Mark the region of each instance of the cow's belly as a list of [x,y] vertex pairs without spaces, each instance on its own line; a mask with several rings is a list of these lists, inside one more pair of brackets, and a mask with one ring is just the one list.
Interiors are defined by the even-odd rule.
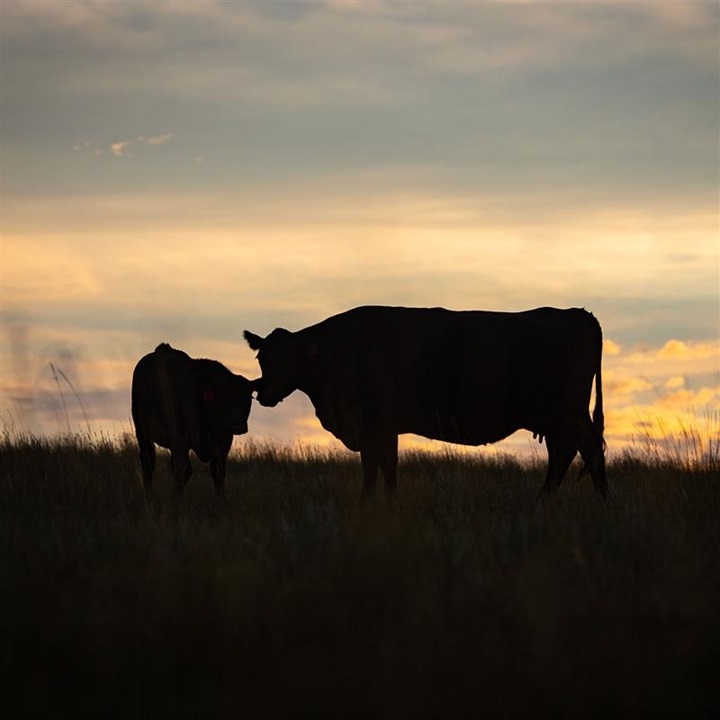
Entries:
[[489,444],[500,441],[515,432],[519,427],[512,423],[497,418],[493,419],[474,419],[470,421],[452,416],[442,416],[438,415],[434,418],[426,418],[422,421],[410,422],[402,425],[398,434],[410,433],[422,436],[430,439],[439,440],[451,443],[475,446]]
[[408,402],[399,408],[397,415],[402,432],[409,432],[430,438],[458,444],[477,445],[493,443],[503,439],[517,430],[520,426],[509,411],[507,395],[502,384],[494,386],[490,383],[477,383],[454,388],[452,392],[444,393],[439,396]]

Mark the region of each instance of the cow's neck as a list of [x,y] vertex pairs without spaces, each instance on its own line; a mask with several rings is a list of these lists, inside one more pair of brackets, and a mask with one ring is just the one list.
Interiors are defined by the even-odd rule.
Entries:
[[298,390],[306,394],[315,406],[320,399],[319,383],[312,378],[308,378],[298,385]]

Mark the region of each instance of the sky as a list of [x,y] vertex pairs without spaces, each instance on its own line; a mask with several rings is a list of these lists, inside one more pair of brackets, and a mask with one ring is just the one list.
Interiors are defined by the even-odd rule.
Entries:
[[[1,250],[0,409],[5,430],[48,435],[69,431],[116,435],[131,432],[129,389],[134,363],[163,340],[198,357],[214,357],[248,378],[260,375],[256,359],[241,337],[245,328],[263,336],[279,325],[294,331],[359,304],[378,304],[514,311],[545,305],[586,307],[600,319],[606,339],[603,371],[608,445],[618,452],[641,437],[663,438],[694,422],[717,440],[720,400],[720,3],[687,1],[581,2],[197,1],[4,0],[0,3],[2,112],[0,170]],[[307,399],[297,392],[276,409],[253,407],[248,439],[339,446],[320,426]],[[489,451],[523,452],[533,448],[527,433],[519,433]],[[437,447],[410,436],[402,447]]]

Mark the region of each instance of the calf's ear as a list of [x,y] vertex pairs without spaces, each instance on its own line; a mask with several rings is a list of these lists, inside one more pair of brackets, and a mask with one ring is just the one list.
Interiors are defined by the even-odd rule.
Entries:
[[251,349],[255,350],[259,350],[263,342],[263,338],[247,330],[245,330],[243,334],[246,341]]

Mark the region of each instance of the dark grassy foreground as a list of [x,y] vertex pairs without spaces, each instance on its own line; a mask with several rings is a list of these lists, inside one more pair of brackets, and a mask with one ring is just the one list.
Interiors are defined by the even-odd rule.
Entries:
[[197,465],[182,505],[173,510],[167,468],[160,462],[155,507],[143,500],[135,448],[96,440],[54,442],[6,437],[0,446],[0,650],[3,691],[0,706],[3,717],[153,717],[390,717],[703,717],[718,709],[720,660],[720,483],[717,456],[690,467],[679,461],[625,457],[610,466],[611,499],[605,504],[594,495],[588,477],[576,484],[570,477],[555,498],[537,502],[545,465],[525,466],[506,459],[404,457],[397,502],[361,503],[357,456],[309,453],[299,458],[266,447],[237,455],[229,468],[227,510],[215,500],[207,469]]

